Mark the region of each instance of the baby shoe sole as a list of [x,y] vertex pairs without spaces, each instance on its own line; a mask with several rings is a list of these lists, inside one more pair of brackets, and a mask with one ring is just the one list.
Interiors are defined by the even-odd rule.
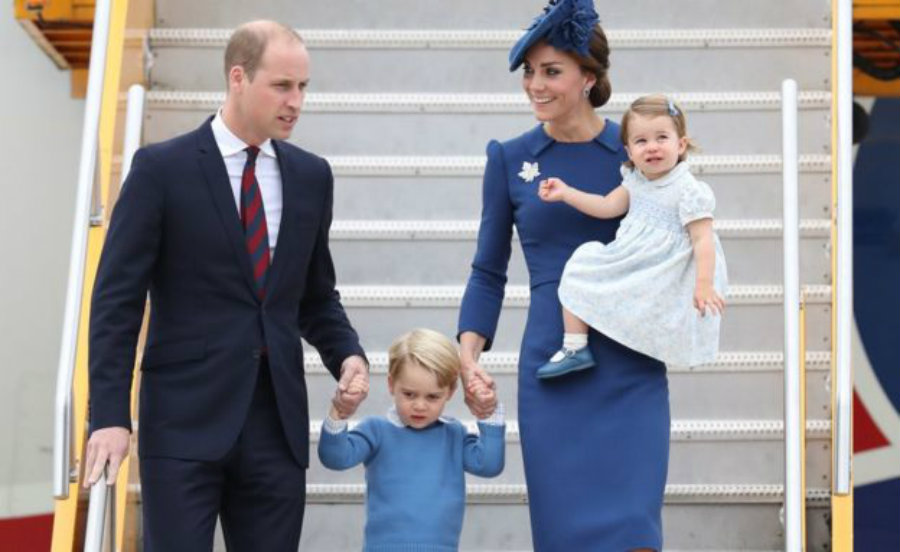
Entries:
[[548,373],[547,372],[543,373],[537,372],[535,376],[539,379],[550,379],[568,374],[573,372],[582,370],[590,368],[596,365],[595,361],[594,362],[586,363],[579,364],[569,368],[562,371],[556,371]]

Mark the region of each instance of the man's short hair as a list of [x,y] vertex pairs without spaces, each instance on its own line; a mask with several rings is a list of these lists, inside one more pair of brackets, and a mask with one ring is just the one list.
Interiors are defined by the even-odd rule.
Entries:
[[287,38],[303,44],[303,39],[293,28],[275,21],[265,21],[261,20],[243,24],[234,31],[229,40],[225,50],[224,63],[226,82],[231,69],[236,66],[241,66],[251,81],[254,77],[268,43],[272,38]]

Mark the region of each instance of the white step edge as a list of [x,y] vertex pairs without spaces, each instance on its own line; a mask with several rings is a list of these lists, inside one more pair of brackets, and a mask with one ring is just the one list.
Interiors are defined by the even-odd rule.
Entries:
[[[349,286],[338,286],[344,307],[410,308],[459,308],[465,286]],[[732,305],[780,305],[783,301],[783,287],[778,285],[730,285],[725,299]],[[504,306],[510,308],[526,308],[529,303],[529,287],[522,285],[510,285],[505,288]],[[808,304],[827,304],[831,302],[831,285],[804,285],[801,291],[805,296]]]
[[[782,485],[724,485],[686,484],[682,485],[665,485],[665,504],[709,504],[762,503],[779,504],[783,502],[784,492]],[[468,484],[467,489],[467,502],[486,504],[528,504],[528,499],[525,484]],[[307,484],[307,503],[333,504],[338,503],[362,503],[365,495],[365,484]],[[807,489],[807,507],[825,507],[829,506],[830,492],[825,488]]]
[[[784,420],[748,420],[744,419],[730,420],[723,419],[711,420],[686,420],[672,420],[670,427],[670,440],[675,441],[763,441],[782,440],[784,436]],[[831,437],[831,419],[813,419],[806,422],[806,436],[808,440],[825,440]],[[518,420],[506,420],[506,443],[520,443],[520,434]],[[309,422],[310,441],[316,443],[320,440],[322,419],[314,419]],[[471,432],[477,432],[477,422],[473,419],[459,420]],[[139,431],[140,423],[138,419],[132,419],[133,432]],[[351,429],[357,426],[361,418],[349,420],[348,425]]]
[[[721,48],[793,48],[804,47],[825,48],[831,46],[831,30],[827,28],[816,29],[804,28],[719,28],[715,29],[605,29],[611,49],[685,48],[698,49]],[[509,49],[522,34],[523,30],[456,30],[296,29],[310,49],[504,49]],[[150,47],[155,48],[192,47],[223,48],[233,29],[209,28],[154,28],[149,31]]]
[[[412,93],[311,93],[306,96],[303,106],[303,112],[327,113],[531,113],[531,107],[524,94],[470,94],[466,93],[444,94]],[[780,93],[775,91],[754,92],[696,92],[676,93],[670,94],[685,109],[691,112],[704,111],[756,111],[760,110],[777,111],[781,109]],[[201,110],[212,111],[219,108],[224,102],[225,92],[181,91],[152,90],[147,93],[146,100],[148,109],[185,110]],[[831,109],[831,94],[827,91],[801,91],[798,96],[799,109]],[[622,112],[638,97],[645,93],[614,93],[603,109]]]
[[[665,504],[782,504],[784,497],[783,485],[725,484],[671,484],[665,486]],[[528,504],[526,488],[525,484],[466,484],[467,504]],[[363,504],[366,488],[365,484],[307,484],[306,504]],[[830,490],[826,488],[808,488],[807,493],[807,507],[823,508],[830,505]],[[134,495],[141,495],[141,483],[128,485],[128,491]]]
[[[670,437],[672,441],[779,441],[784,439],[784,420],[740,420],[673,420],[671,424]],[[831,421],[827,419],[807,420],[806,427],[806,437],[810,440],[831,439]],[[519,425],[517,420],[506,420],[506,443],[520,443]],[[310,440],[315,443],[319,442],[322,424],[322,420],[311,420],[310,425]],[[469,432],[476,432],[477,428],[475,420],[461,420]],[[348,424],[351,429],[358,425],[359,420],[353,419]]]
[[[477,239],[479,221],[475,220],[337,220],[332,225],[330,235],[331,240],[400,241],[417,240],[440,241],[468,241]],[[764,238],[781,237],[783,229],[783,221],[778,219],[715,219],[714,226],[720,237],[739,238]],[[800,221],[800,236],[804,238],[830,238],[832,223],[830,219],[805,219]]]
[[[784,359],[783,352],[736,351],[738,352],[720,352],[715,362],[710,364],[691,367],[668,365],[668,373],[705,373],[710,372],[725,373],[772,372],[783,373]],[[486,352],[481,355],[479,360],[482,367],[492,374],[518,374],[518,352]],[[810,351],[806,353],[806,371],[817,372],[828,372],[831,367],[831,351]],[[370,364],[370,374],[387,375],[388,356],[386,352],[366,353]],[[325,375],[329,372],[324,368],[321,358],[316,352],[304,353],[304,367],[307,374]]]
[[[482,156],[326,156],[336,176],[380,176],[395,177],[412,176],[416,177],[425,176],[457,177],[470,176],[479,177],[483,176],[486,158]],[[781,172],[781,155],[726,155],[722,156],[704,155],[690,156],[691,171],[698,175],[711,174],[776,173]],[[832,169],[830,154],[803,154],[798,157],[799,170],[804,173],[830,173]]]

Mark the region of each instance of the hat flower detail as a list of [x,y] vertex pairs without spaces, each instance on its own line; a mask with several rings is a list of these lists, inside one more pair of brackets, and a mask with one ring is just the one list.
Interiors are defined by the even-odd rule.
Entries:
[[538,162],[531,163],[524,161],[522,166],[522,170],[518,174],[519,177],[523,179],[527,183],[531,183],[535,178],[541,174],[539,170]]
[[574,6],[570,15],[564,19],[556,26],[550,29],[547,39],[550,44],[559,49],[569,51],[575,51],[586,57],[589,53],[589,47],[592,30],[598,21],[597,15],[592,7]]
[[595,10],[593,0],[550,0],[544,11],[534,19],[529,27],[512,48],[509,55],[509,67],[512,72],[523,63],[528,50],[540,41],[545,40],[556,49],[569,52],[576,52],[584,56],[590,55],[590,42],[594,28],[600,20]]

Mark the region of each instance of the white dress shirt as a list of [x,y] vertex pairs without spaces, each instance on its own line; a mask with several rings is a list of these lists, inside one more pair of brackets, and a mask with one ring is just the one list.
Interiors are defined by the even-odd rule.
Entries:
[[[268,139],[259,146],[260,151],[256,160],[255,173],[261,192],[266,219],[270,252],[270,261],[274,258],[283,207],[282,180],[276,155],[271,140]],[[229,130],[222,117],[220,108],[210,125],[219,150],[224,160],[238,213],[240,215],[240,198],[242,174],[247,160],[247,154],[244,150],[249,146]]]

